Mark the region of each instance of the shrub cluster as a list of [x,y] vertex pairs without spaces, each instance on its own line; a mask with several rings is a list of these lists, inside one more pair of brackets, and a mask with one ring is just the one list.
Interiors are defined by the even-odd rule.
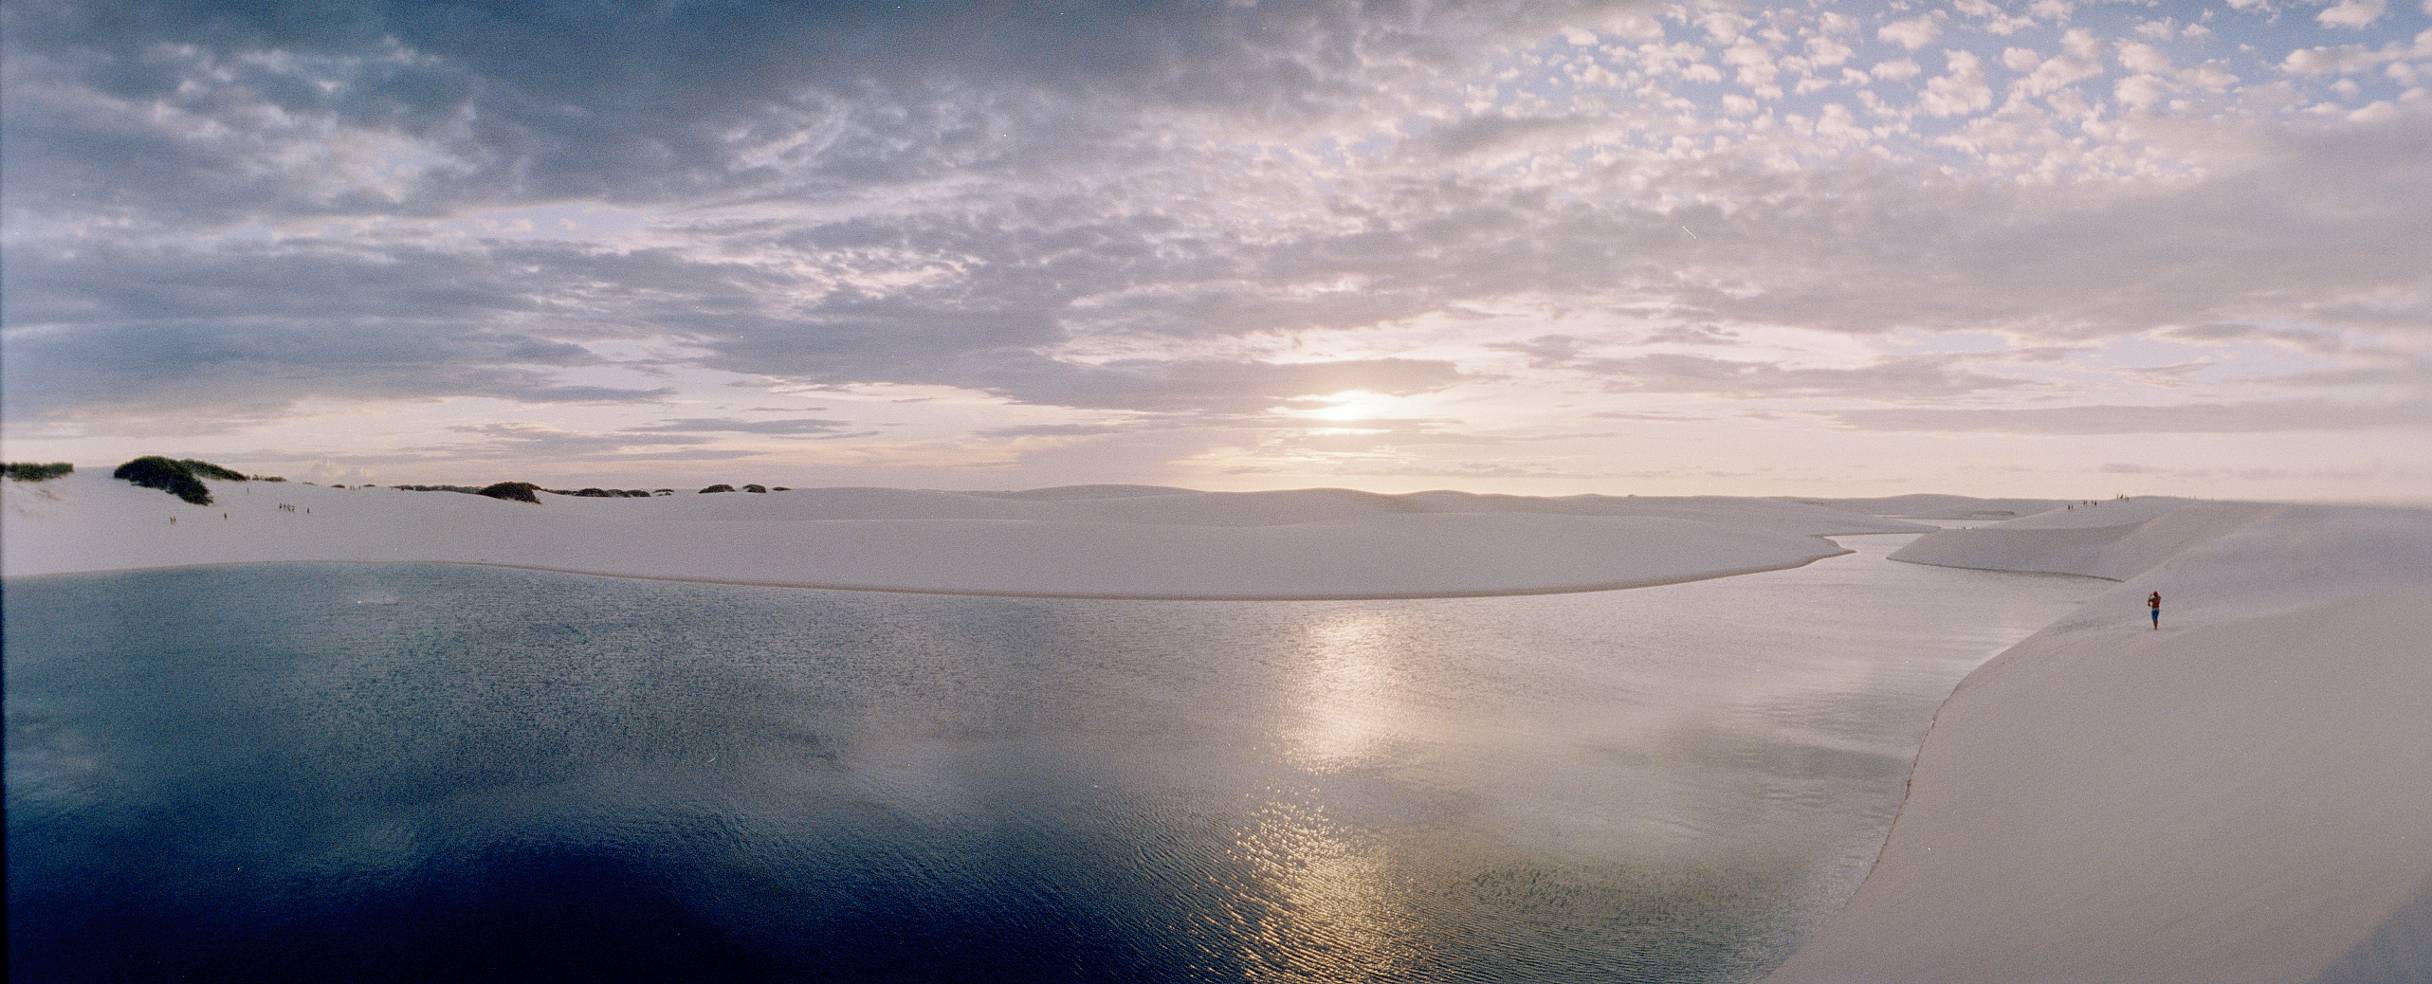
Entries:
[[213,502],[209,490],[196,476],[187,462],[156,456],[143,456],[123,464],[113,471],[113,478],[125,480],[141,487],[162,489],[189,503],[207,505]]
[[535,493],[541,489],[534,483],[509,481],[496,483],[476,490],[475,494],[493,498],[537,504],[539,500]]
[[700,494],[719,493],[725,493],[737,491],[734,486],[726,484],[714,484],[700,490]]
[[74,466],[70,463],[0,463],[0,474],[4,474],[6,478],[17,481],[36,482],[71,474]]
[[230,481],[248,481],[248,476],[235,470],[197,459],[180,459],[176,463],[183,466],[196,477]]

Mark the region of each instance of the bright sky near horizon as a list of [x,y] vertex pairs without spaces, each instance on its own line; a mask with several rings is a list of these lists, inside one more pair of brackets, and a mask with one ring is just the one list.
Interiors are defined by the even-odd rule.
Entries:
[[336,481],[655,485],[713,481],[1000,488],[1095,482],[1571,493],[2188,495],[2418,501],[2432,500],[2432,0],[1952,3],[797,3],[9,2],[0,30],[0,454],[97,466],[156,450]]

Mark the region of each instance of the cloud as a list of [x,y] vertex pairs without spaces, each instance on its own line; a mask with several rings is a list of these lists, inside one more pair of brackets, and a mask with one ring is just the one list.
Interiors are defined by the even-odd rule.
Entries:
[[1920,107],[1929,114],[1937,116],[1956,116],[1981,110],[1991,105],[1992,95],[1983,75],[1981,62],[1973,53],[1954,49],[1946,52],[1946,73],[1930,81],[1920,100]]
[[1008,440],[1047,437],[1082,437],[1103,435],[1124,432],[1126,428],[1108,424],[1036,424],[989,428],[974,432],[974,436],[985,439]]
[[1592,343],[1576,336],[1550,335],[1493,347],[1527,356],[1532,367],[1579,371],[1602,379],[1606,389],[1616,392],[1696,393],[1748,397],[1850,396],[1877,399],[1905,399],[1962,395],[2029,385],[2022,380],[1987,375],[1963,368],[1954,356],[1904,357],[1852,368],[1793,368],[1771,363],[1672,353],[1614,357],[1589,354]]
[[2195,403],[2165,406],[2101,405],[1993,410],[1904,408],[1843,410],[1827,416],[1861,430],[2023,434],[2254,433],[2297,431],[2349,431],[2387,429],[2432,429],[2432,404],[2420,400],[2390,403],[2348,403],[2325,401],[2259,401],[2239,403]]
[[2240,323],[2215,323],[2174,328],[2162,333],[2164,337],[2201,342],[2254,341],[2268,341],[2322,354],[2336,353],[2347,348],[2344,339],[2337,334],[2303,329],[2267,327]]
[[12,6],[9,44],[42,57],[13,60],[7,168],[29,210],[74,200],[77,209],[225,217],[260,211],[429,213],[467,202],[581,199],[625,201],[925,181],[960,173],[1050,166],[1153,115],[1227,118],[1245,125],[1288,128],[1359,112],[1378,91],[1423,83],[1508,39],[1540,36],[1602,4],[1468,4],[1431,11],[1193,3],[1018,5],[980,16],[958,5],[674,5],[602,15],[586,4],[548,1],[482,11],[367,0],[307,18],[254,8],[137,0],[104,9],[66,1]]
[[1869,74],[1876,79],[1899,80],[1913,77],[1922,73],[1922,67],[1915,61],[1908,59],[1894,59],[1878,62],[1869,68]]
[[2363,29],[2382,17],[2386,9],[2386,0],[2340,0],[2316,14],[2316,20],[2326,26],[2353,29]]
[[[585,446],[448,432],[451,441],[621,455],[773,446],[860,433],[842,418],[717,418],[734,384],[783,390],[891,385],[955,389],[924,421],[990,402],[1089,410],[1091,434],[969,426],[998,463],[1036,446],[1141,440],[1136,463],[1175,452],[1189,426],[1273,432],[1269,415],[1351,388],[1478,406],[1503,386],[1601,397],[1583,373],[1621,392],[1882,402],[1966,397],[1970,408],[2116,401],[2123,363],[2195,362],[2212,353],[2117,358],[2114,344],[2237,349],[2172,392],[2204,406],[2229,379],[2363,405],[2417,382],[2432,285],[2423,266],[2432,111],[2407,88],[2431,49],[2386,11],[2357,28],[2226,13],[2215,25],[2253,52],[2211,51],[2174,22],[2042,2],[2024,10],[1971,1],[1889,22],[1786,8],[1675,11],[1586,3],[1387,4],[663,5],[608,19],[574,2],[473,9],[361,0],[305,15],[270,6],[29,0],[9,7],[0,147],[0,374],[10,435],[184,423],[226,429],[373,402],[428,431],[463,419],[423,405],[466,397],[510,402],[498,413],[565,426],[589,403],[633,404],[604,441],[701,436],[708,444]],[[2046,362],[1960,358],[1990,336]]]
[[1939,35],[1939,29],[1933,18],[1926,16],[1918,16],[1887,23],[1877,30],[1877,38],[1896,44],[1911,52],[1917,51],[1933,41]]
[[723,433],[780,436],[834,436],[850,427],[850,421],[833,419],[792,417],[772,420],[752,420],[736,418],[681,418],[666,420],[656,424],[625,428],[625,434],[653,434],[662,433],[685,434]]
[[2367,71],[2407,56],[2407,50],[2395,44],[2378,47],[2356,44],[2302,48],[2291,51],[2282,60],[2281,67],[2284,72],[2297,75],[2355,74]]
[[468,438],[389,454],[347,456],[341,460],[356,464],[397,464],[467,460],[554,461],[708,461],[731,460],[760,456],[763,452],[750,449],[689,447],[709,442],[707,438],[687,435],[592,434],[531,423],[504,422],[452,427],[450,431]]
[[1578,135],[1593,126],[1593,121],[1576,117],[1516,117],[1499,114],[1483,114],[1434,127],[1412,142],[1432,156],[1448,158],[1472,157],[1514,148],[1522,148],[1551,139],[1557,140]]

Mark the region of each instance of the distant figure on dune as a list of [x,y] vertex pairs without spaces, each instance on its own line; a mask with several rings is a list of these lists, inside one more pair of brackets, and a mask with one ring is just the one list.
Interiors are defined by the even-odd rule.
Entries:
[[2158,626],[2161,603],[2161,598],[2158,591],[2151,593],[2147,602],[2150,612],[2153,630],[2158,631]]

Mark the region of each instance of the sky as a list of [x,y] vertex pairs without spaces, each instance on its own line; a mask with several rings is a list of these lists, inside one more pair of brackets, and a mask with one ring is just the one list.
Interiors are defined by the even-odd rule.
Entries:
[[2432,502],[2432,0],[1836,4],[1496,2],[875,3],[11,2],[0,8],[0,456],[101,466],[159,451],[323,481],[648,486],[728,482],[1000,489],[1118,481],[1195,487],[1852,496],[1922,491],[2091,498],[2120,494]]

